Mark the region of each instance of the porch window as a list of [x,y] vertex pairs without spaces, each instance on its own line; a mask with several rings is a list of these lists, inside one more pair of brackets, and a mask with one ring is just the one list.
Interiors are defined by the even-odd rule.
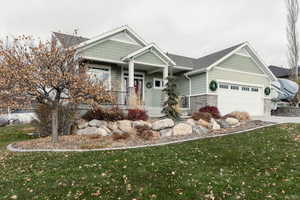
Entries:
[[106,67],[102,67],[100,68],[90,68],[87,73],[91,76],[92,81],[98,82],[101,81],[105,87],[107,89],[111,89],[111,75],[110,68]]
[[154,84],[153,82],[154,89],[163,89],[163,79],[154,78]]

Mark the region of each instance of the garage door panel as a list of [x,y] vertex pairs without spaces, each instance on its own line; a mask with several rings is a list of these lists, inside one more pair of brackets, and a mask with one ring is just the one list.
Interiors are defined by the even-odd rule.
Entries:
[[[245,86],[233,84],[225,83],[227,84],[220,84],[220,86],[218,92],[218,106],[221,113],[223,115],[227,114],[234,111],[245,111],[249,113],[250,115],[254,116],[258,116],[263,115],[263,100],[262,89],[257,87]],[[233,85],[235,89],[232,89],[231,85],[232,87]],[[236,88],[237,88],[239,89],[237,91]],[[228,87],[225,86],[228,85]]]

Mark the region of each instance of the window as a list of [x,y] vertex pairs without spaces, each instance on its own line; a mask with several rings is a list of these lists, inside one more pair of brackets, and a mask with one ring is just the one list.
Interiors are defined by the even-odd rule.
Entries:
[[242,87],[242,91],[250,91],[250,88],[248,87]]
[[258,92],[260,90],[257,88],[251,88],[251,91],[254,92]]
[[163,87],[163,80],[162,79],[154,78],[153,88],[154,87],[156,89],[162,89]]
[[223,89],[229,89],[229,85],[222,84],[221,83],[219,87]]
[[239,90],[239,86],[233,85],[232,84],[230,88],[233,90]]
[[107,89],[110,89],[110,76],[111,78],[110,73],[110,68],[103,67],[101,68],[90,68],[88,71],[88,73],[91,77],[92,81],[99,82],[99,81],[102,82]]

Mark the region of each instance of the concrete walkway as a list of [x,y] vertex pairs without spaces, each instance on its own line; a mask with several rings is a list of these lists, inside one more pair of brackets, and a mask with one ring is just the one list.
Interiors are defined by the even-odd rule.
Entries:
[[253,117],[254,120],[260,120],[268,122],[279,123],[300,123],[300,117],[281,117],[275,116],[272,116],[268,117]]

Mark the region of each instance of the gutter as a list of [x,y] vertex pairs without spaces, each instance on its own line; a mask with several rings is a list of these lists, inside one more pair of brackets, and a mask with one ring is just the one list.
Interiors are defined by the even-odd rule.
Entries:
[[184,77],[189,80],[189,108],[190,110],[191,100],[191,92],[192,94],[191,89],[191,79],[188,75],[188,73],[184,73]]
[[209,70],[206,68],[202,69],[200,69],[185,73],[185,76],[188,76],[201,73],[206,72]]

